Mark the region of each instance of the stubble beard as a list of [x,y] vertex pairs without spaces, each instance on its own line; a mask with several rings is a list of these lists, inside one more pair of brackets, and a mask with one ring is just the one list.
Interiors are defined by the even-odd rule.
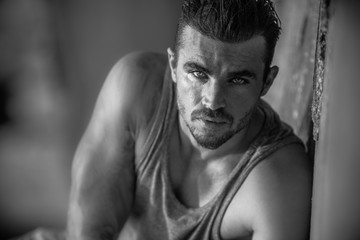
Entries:
[[177,98],[177,103],[180,116],[183,120],[188,128],[193,137],[200,146],[204,148],[214,150],[220,147],[235,135],[246,129],[250,124],[251,119],[255,108],[248,110],[240,120],[236,123],[235,127],[231,127],[220,135],[212,131],[208,131],[207,133],[201,133],[196,127],[191,125],[186,119],[185,114],[185,108],[179,98]]

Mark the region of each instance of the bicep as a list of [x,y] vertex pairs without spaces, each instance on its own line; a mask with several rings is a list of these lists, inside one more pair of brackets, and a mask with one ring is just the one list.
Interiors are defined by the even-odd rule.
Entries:
[[68,233],[76,239],[83,237],[111,239],[121,228],[124,223],[131,208],[133,199],[135,175],[134,170],[134,143],[135,145],[133,120],[129,101],[131,89],[126,89],[126,82],[124,78],[124,72],[119,65],[117,68],[112,70],[105,82],[98,98],[92,118],[75,154],[72,171],[72,182],[68,223]]
[[[292,153],[296,156],[289,159],[283,157],[281,152],[273,157],[268,163],[261,164],[255,169],[252,177],[254,202],[253,240],[279,240],[286,239],[301,240],[308,239],[309,235],[310,227],[311,199],[311,172],[306,161],[306,157],[294,146],[288,147],[293,149]],[[284,149],[285,152],[290,149]]]
[[[94,239],[104,239],[99,236],[113,236],[120,231],[129,213],[132,204],[134,188],[134,180],[133,153],[127,152],[114,153],[102,144],[95,146],[91,149],[87,149],[92,145],[86,146],[82,141],[76,155],[72,175],[72,183],[69,214],[69,227],[75,235],[90,237],[94,237]],[[107,240],[113,238],[103,238]]]

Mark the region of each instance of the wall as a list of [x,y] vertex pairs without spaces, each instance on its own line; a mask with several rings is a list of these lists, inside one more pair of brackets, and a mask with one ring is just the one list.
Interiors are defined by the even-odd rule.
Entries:
[[274,1],[282,22],[282,31],[274,58],[274,64],[279,66],[280,71],[272,87],[266,97],[265,97],[279,113],[282,119],[291,125],[304,142],[308,144],[308,148],[312,148],[311,135],[311,104],[313,83],[312,81],[314,70],[317,29],[318,18],[319,0],[307,0],[303,1],[291,0],[286,1]]
[[360,239],[360,191],[359,182],[360,162],[359,143],[360,129],[359,125],[360,119],[360,97],[359,93],[360,85],[359,73],[360,65],[359,59],[360,53],[360,35],[359,20],[360,2],[356,1],[330,0],[323,3],[327,5],[328,17],[328,23],[327,42],[325,52],[323,92],[321,96],[321,113],[319,139],[316,147],[312,229],[312,240],[324,240],[341,239],[345,240]]

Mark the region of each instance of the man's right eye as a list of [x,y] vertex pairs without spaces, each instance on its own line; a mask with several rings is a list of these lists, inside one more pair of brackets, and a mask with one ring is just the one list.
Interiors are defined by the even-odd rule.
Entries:
[[192,71],[194,72],[190,72],[190,76],[197,79],[202,80],[203,80],[207,79],[207,75],[204,73],[200,71]]

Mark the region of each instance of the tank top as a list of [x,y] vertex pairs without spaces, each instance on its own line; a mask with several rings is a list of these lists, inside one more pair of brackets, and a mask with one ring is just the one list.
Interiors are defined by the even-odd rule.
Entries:
[[198,208],[188,208],[177,199],[171,185],[167,166],[170,135],[178,114],[174,87],[170,77],[169,69],[166,70],[162,90],[162,96],[155,116],[155,120],[148,135],[142,152],[137,155],[137,163],[135,167],[136,175],[136,187],[132,212],[117,240],[221,240],[220,228],[223,217],[231,201],[253,168],[259,163],[280,148],[291,143],[302,143],[289,126],[280,120],[278,115],[274,111],[265,101],[261,100],[258,106],[265,114],[265,120],[261,131],[233,169],[226,183],[213,199],[205,205]]

